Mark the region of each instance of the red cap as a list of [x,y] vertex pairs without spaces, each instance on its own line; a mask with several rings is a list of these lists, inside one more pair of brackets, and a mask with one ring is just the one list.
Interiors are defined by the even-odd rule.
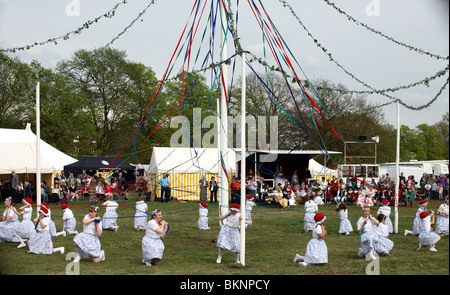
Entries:
[[203,207],[206,208],[207,206],[206,202],[203,201],[199,204]]
[[62,203],[61,205],[61,209],[67,209],[68,207],[67,203]]
[[247,199],[251,200],[253,197],[253,195],[247,195]]
[[429,214],[425,211],[424,211],[420,213],[420,218],[423,219],[427,217],[428,215]]
[[33,204],[33,202],[31,198],[27,197],[26,199],[25,197],[25,201],[29,204],[31,204],[29,205]]
[[429,203],[425,200],[421,200],[420,203],[420,205],[423,205]]
[[382,202],[384,205],[390,204],[388,203],[390,202],[386,199],[383,199]]
[[232,210],[239,211],[240,210],[240,206],[241,205],[237,204],[234,203],[230,205],[230,209]]
[[39,211],[40,212],[41,212],[45,215],[49,214],[48,213],[48,211],[46,207],[41,207]]
[[324,214],[320,213],[318,213],[314,216],[314,220],[317,222],[321,221],[324,217]]

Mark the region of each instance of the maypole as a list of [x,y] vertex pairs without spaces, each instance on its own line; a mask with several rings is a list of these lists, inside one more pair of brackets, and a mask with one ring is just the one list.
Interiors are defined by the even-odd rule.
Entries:
[[395,187],[395,199],[394,210],[395,218],[394,233],[398,233],[398,209],[399,195],[399,191],[400,175],[399,171],[400,149],[400,131],[401,127],[400,122],[400,103],[398,99],[397,102],[397,129],[396,150],[396,163],[395,168],[396,172]]
[[240,263],[245,267],[245,236],[246,232],[245,221],[246,214],[245,216],[246,189],[245,185],[246,157],[246,93],[246,83],[245,62],[245,58],[246,54],[242,52],[242,75],[241,98],[241,178],[240,203],[241,217],[242,217],[240,229],[241,238],[240,243],[241,247],[240,258]]
[[[222,80],[221,87],[220,124],[219,161],[221,162],[221,166],[219,170],[219,198],[220,202],[219,211],[219,215],[222,215],[229,210],[228,197],[228,183],[226,167],[227,163],[227,157],[228,141],[227,137],[228,129],[228,118],[227,114],[228,110],[227,105],[227,92],[226,88],[228,84],[228,72],[227,66],[224,62],[227,58],[227,52],[226,39],[228,27],[226,19],[226,13],[224,5],[220,4],[221,13],[221,34],[222,38],[221,45],[221,72]],[[219,3],[223,2],[219,0]]]

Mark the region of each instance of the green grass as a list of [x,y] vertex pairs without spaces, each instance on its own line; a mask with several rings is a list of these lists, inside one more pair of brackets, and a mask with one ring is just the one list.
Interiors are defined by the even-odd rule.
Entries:
[[[85,275],[317,275],[365,275],[368,262],[357,256],[359,245],[359,234],[354,233],[349,236],[338,235],[339,219],[333,206],[322,206],[318,209],[328,217],[325,223],[328,233],[325,240],[328,248],[328,265],[303,267],[292,262],[295,254],[304,254],[312,233],[303,232],[303,215],[302,206],[292,207],[288,210],[271,207],[255,207],[253,211],[253,225],[246,230],[246,267],[234,263],[234,254],[225,251],[221,264],[215,264],[218,252],[216,245],[210,241],[217,237],[220,230],[218,220],[218,207],[214,205],[209,206],[209,224],[212,231],[201,231],[197,229],[198,213],[198,202],[168,203],[148,203],[150,212],[156,208],[163,210],[163,217],[170,225],[170,230],[164,240],[165,250],[162,262],[157,266],[147,267],[141,263],[142,257],[141,241],[146,231],[133,231],[134,218],[124,218],[135,216],[134,201],[124,201],[118,210],[119,218],[118,223],[120,227],[118,232],[104,231],[100,239],[102,247],[106,254],[106,260],[97,264],[83,258],[80,263],[80,274]],[[395,242],[390,257],[379,257],[380,275],[449,275],[449,239],[447,235],[437,245],[438,252],[431,252],[426,249],[414,251],[418,243],[418,237],[402,235],[405,228],[411,230],[416,208],[400,208],[399,223],[399,234],[392,234],[389,238]],[[70,261],[65,260],[67,253],[73,252],[72,235],[53,237],[54,247],[65,246],[65,254],[39,255],[27,254],[28,247],[17,249],[17,243],[0,243],[0,274],[19,275],[66,275],[66,267]],[[82,232],[82,219],[90,206],[83,202],[73,202],[69,204],[77,219],[77,231]],[[62,230],[62,210],[57,207],[52,207],[52,217],[58,231]],[[355,231],[356,219],[360,217],[360,209],[350,205],[348,213]],[[437,209],[439,204],[431,203],[428,209]],[[105,209],[100,207],[99,215],[103,216]],[[4,205],[0,209],[3,213]],[[373,215],[377,214],[374,208]]]

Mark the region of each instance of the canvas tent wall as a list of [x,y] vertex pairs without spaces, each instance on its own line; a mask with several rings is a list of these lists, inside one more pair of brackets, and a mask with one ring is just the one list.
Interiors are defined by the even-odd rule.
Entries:
[[[169,183],[172,190],[172,196],[179,199],[195,201],[200,199],[199,181],[204,174],[208,182],[213,175],[218,181],[218,175],[221,164],[219,157],[218,149],[214,148],[182,148],[160,147],[154,147],[150,163],[147,171],[149,187],[152,191],[157,193],[159,198],[160,189],[157,183],[164,173],[169,174]],[[231,148],[227,154],[227,161],[225,165],[229,174],[229,180],[236,172],[236,154]]]
[[[9,181],[12,170],[15,170],[21,181],[30,180],[35,187],[36,163],[36,136],[31,130],[31,126],[29,123],[25,129],[8,129],[0,128],[0,179],[4,181]],[[61,171],[65,165],[78,161],[77,160],[60,151],[41,139],[40,144],[41,156],[40,160],[42,180],[45,180],[50,188],[52,179],[52,174],[56,171]]]

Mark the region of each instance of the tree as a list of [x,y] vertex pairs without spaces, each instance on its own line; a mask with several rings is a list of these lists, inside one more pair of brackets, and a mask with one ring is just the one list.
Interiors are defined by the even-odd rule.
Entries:
[[[141,101],[148,101],[148,96],[153,93],[157,83],[154,72],[141,64],[128,61],[125,51],[109,48],[104,49],[84,50],[76,51],[71,59],[59,62],[57,66],[57,72],[78,86],[73,93],[82,104],[80,111],[91,124],[91,128],[78,130],[79,138],[83,137],[85,146],[93,143],[96,150],[95,155],[114,155],[120,152],[134,133],[141,118],[144,105]],[[130,146],[127,151],[133,150]]]
[[17,58],[12,59],[0,52],[0,127],[5,128],[23,128],[29,121],[30,112],[34,110],[35,103],[30,103],[31,97],[34,97],[35,82],[35,78],[32,74],[27,64],[23,63]]
[[450,127],[449,120],[449,112],[447,112],[447,113],[443,115],[442,120],[435,124],[436,127],[438,132],[443,136],[444,148],[443,152],[444,154],[444,159],[449,159],[449,143],[450,145],[449,138],[449,131]]

